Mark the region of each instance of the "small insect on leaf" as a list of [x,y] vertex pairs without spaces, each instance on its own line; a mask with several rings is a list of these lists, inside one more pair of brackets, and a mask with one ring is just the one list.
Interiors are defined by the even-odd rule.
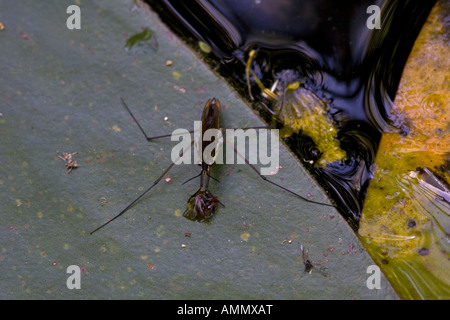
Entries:
[[79,167],[77,161],[75,161],[73,157],[77,154],[77,152],[71,153],[63,152],[63,154],[62,156],[58,156],[61,160],[65,161],[65,164],[67,169],[67,173],[69,173],[74,169]]
[[329,275],[328,271],[324,266],[318,268],[316,267],[322,263],[320,263],[312,262],[309,258],[309,254],[308,249],[303,247],[303,245],[300,245],[300,249],[302,253],[303,262],[305,266],[305,268],[304,272],[312,275],[313,269],[315,270],[323,276],[325,277],[329,277]]

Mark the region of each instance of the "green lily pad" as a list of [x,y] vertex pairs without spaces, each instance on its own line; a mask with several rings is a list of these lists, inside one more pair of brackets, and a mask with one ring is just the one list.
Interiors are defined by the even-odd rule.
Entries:
[[[181,184],[199,172],[198,166],[175,166],[155,188],[124,215],[91,236],[91,231],[115,215],[148,187],[171,163],[170,153],[174,143],[170,139],[147,142],[120,102],[122,96],[149,136],[170,133],[177,128],[192,129],[194,120],[198,120],[207,98],[216,97],[222,102],[222,126],[230,128],[261,126],[261,122],[231,89],[161,23],[156,15],[138,1],[78,1],[81,11],[81,29],[68,30],[66,25],[68,1],[7,1],[0,3],[0,21],[5,27],[0,33],[3,51],[0,57],[0,82],[2,101],[0,108],[0,133],[2,138],[0,176],[0,209],[3,223],[0,229],[1,298],[34,299],[134,299],[331,299],[380,299],[397,298],[383,274],[380,289],[368,289],[368,267],[374,264],[349,226],[333,208],[305,202],[263,181],[247,165],[217,165],[211,173],[221,182],[211,181],[211,190],[226,207],[220,207],[212,219],[204,223],[190,221],[182,216],[189,198],[198,188],[197,181]],[[327,197],[285,147],[280,145],[280,171],[270,179],[314,200],[327,203]],[[127,40],[145,28],[152,31],[158,42],[157,51],[136,52],[125,48]],[[300,245],[308,249],[310,261],[326,268],[330,277],[325,277],[318,272],[306,273]],[[81,273],[80,289],[68,289],[68,266],[78,266]]]

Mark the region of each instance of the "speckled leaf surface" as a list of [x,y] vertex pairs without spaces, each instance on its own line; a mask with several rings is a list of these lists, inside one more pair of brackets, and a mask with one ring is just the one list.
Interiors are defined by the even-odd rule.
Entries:
[[[211,181],[211,190],[225,204],[208,223],[193,222],[182,217],[189,196],[198,189],[198,181],[180,184],[200,171],[197,166],[176,166],[160,184],[126,214],[91,236],[89,232],[115,215],[153,182],[171,162],[170,153],[174,143],[168,139],[148,143],[119,101],[122,96],[150,136],[169,133],[178,128],[192,129],[194,120],[199,119],[205,101],[215,95],[222,103],[222,125],[233,128],[261,125],[260,121],[226,84],[210,70],[168,30],[148,8],[137,1],[74,1],[81,8],[81,30],[69,30],[66,26],[68,1],[5,1],[0,3],[0,21],[5,28],[1,31],[0,80],[0,210],[2,218],[0,229],[0,299],[283,299],[386,299],[397,297],[386,279],[381,275],[381,289],[367,289],[368,266],[374,264],[351,229],[333,208],[306,203],[264,182],[246,165],[223,165],[215,167],[212,173],[220,182]],[[310,193],[314,200],[327,202],[326,197],[286,148],[281,144],[280,170],[273,180],[303,195]],[[331,277],[324,277],[317,272],[305,273],[299,244],[309,249],[310,259],[326,267]],[[81,289],[67,289],[69,265],[79,266],[81,271]],[[146,30],[148,49],[126,48],[127,39]],[[78,166],[69,173],[62,158],[63,152],[71,153]]]

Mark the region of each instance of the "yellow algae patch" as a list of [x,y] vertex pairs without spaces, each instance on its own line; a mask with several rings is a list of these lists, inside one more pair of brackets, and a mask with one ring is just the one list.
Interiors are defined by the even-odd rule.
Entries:
[[199,41],[198,44],[201,51],[207,54],[209,54],[211,51],[211,47],[206,43],[202,41]]
[[332,162],[345,160],[346,156],[346,152],[340,148],[340,142],[337,138],[338,130],[333,121],[328,115],[328,101],[320,98],[317,94],[305,87],[300,81],[296,81],[289,84],[282,89],[277,89],[277,85],[280,79],[276,79],[271,89],[267,89],[251,68],[252,61],[256,55],[256,51],[250,50],[249,57],[246,66],[246,73],[249,95],[253,101],[254,99],[251,93],[250,80],[250,73],[257,85],[262,92],[262,95],[272,100],[274,104],[274,110],[277,115],[284,126],[280,131],[280,137],[288,137],[295,133],[301,132],[311,138],[315,143],[321,154],[320,160],[315,164],[318,166],[324,166]]
[[165,234],[165,229],[164,225],[159,225],[156,230],[156,233],[157,237],[160,237]]
[[181,75],[179,72],[175,71],[173,72],[172,73],[172,77],[176,80],[180,79]]
[[250,237],[250,233],[246,232],[242,233],[240,236],[241,240],[248,242],[246,241],[248,241]]
[[182,216],[181,210],[179,209],[177,209],[174,211],[175,215],[175,216],[180,217]]
[[119,252],[119,248],[118,246],[112,245],[109,249],[109,250],[111,253],[115,253]]
[[[375,162],[374,175],[369,186],[360,223],[359,234],[370,253],[394,286],[402,298],[443,299],[450,299],[450,253],[448,249],[450,220],[450,205],[441,199],[448,194],[445,185],[450,183],[450,174],[448,166],[450,155],[450,79],[448,71],[450,67],[450,48],[447,44],[446,35],[445,15],[441,2],[437,2],[415,43],[405,67],[390,116],[393,123],[399,130],[391,130],[383,134]],[[440,189],[434,186],[431,180],[436,182]],[[425,177],[432,178],[427,182]]]
[[299,81],[289,85],[283,98],[277,101],[276,110],[279,114],[279,118],[283,121],[284,126],[280,133],[283,138],[291,135],[300,131],[313,139],[322,155],[317,165],[323,166],[331,162],[342,160],[346,157],[346,153],[340,147],[340,143],[337,137],[338,130],[331,119],[327,115],[327,106],[326,102],[322,100],[313,92],[301,86]]

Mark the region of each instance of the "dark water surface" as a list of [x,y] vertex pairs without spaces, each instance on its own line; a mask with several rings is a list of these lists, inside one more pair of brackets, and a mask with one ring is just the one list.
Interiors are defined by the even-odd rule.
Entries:
[[[373,164],[382,132],[386,130],[403,130],[392,125],[387,116],[395,96],[402,72],[412,46],[435,1],[410,1],[396,0],[374,1],[329,1],[257,0],[253,1],[221,0],[202,1],[146,0],[167,24],[187,41],[196,44],[199,39],[211,47],[213,55],[208,55],[208,61],[229,80],[239,93],[248,99],[247,80],[245,68],[250,50],[258,51],[250,67],[268,89],[278,78],[280,87],[284,87],[295,81],[300,81],[303,86],[328,102],[327,112],[336,125],[341,148],[348,154],[345,160],[332,162],[324,166],[316,166],[304,160],[321,158],[313,140],[300,132],[284,139],[298,157],[322,185],[354,229],[358,229],[358,223]],[[267,121],[271,122],[272,114],[260,105],[272,106],[251,78],[251,94],[256,98],[253,104]],[[366,24],[372,13],[366,10],[371,4],[381,7],[380,29],[370,29]]]

